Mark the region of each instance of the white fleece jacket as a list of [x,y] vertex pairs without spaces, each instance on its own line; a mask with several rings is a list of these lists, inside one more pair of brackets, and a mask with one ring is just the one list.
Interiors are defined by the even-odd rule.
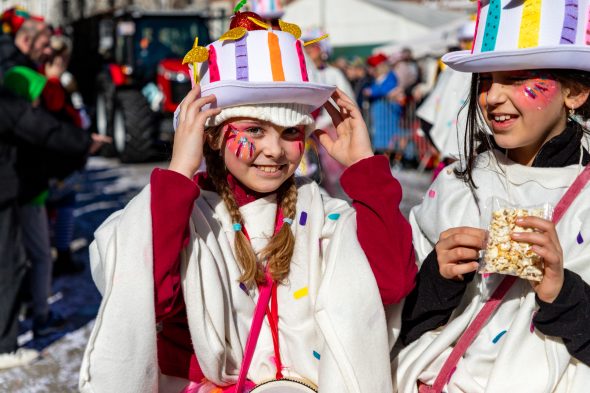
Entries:
[[[389,329],[374,277],[356,236],[355,210],[344,202],[321,195],[316,183],[306,183],[298,187],[297,215],[292,227],[296,240],[295,251],[287,284],[279,287],[279,330],[285,375],[304,377],[319,385],[320,392],[334,393],[392,392],[389,351],[399,331],[400,305],[387,310]],[[80,389],[84,392],[158,392],[158,370],[156,348],[150,205],[150,192],[147,186],[125,209],[112,215],[96,232],[96,239],[91,246],[91,261],[94,280],[104,297],[84,357],[80,375]],[[236,382],[258,294],[256,290],[246,292],[238,281],[240,273],[232,248],[234,233],[230,217],[219,195],[203,190],[195,205],[190,222],[190,244],[182,253],[181,274],[190,330],[196,355],[206,377],[215,384],[226,385]],[[273,228],[276,206],[274,198],[263,198],[240,208],[255,249],[263,247]],[[274,377],[274,364],[270,358],[274,354],[268,324],[265,320],[249,374],[251,380],[258,382]]]

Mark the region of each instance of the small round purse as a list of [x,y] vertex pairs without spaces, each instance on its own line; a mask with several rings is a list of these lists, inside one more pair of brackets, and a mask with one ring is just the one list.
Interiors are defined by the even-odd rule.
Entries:
[[295,379],[288,378],[284,378],[279,380],[272,380],[258,384],[250,393],[307,393],[318,392],[317,388],[312,383]]

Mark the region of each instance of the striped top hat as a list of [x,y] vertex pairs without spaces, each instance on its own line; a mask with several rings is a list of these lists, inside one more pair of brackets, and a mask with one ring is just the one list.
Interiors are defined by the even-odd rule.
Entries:
[[443,61],[455,70],[466,72],[481,72],[504,71],[523,69],[573,69],[590,71],[590,0],[479,0],[476,32],[472,51],[450,52],[443,57]]
[[259,15],[263,18],[268,19],[274,19],[282,17],[284,14],[284,10],[282,5],[281,0],[250,0],[250,7],[253,12]]
[[297,25],[279,21],[281,30],[274,30],[263,22],[255,13],[245,12],[235,15],[229,30],[216,41],[205,47],[199,47],[197,38],[192,50],[188,52],[183,61],[189,64],[193,84],[201,84],[202,96],[216,94],[216,107],[225,108],[236,106],[260,104],[278,104],[291,103],[309,106],[310,110],[315,110],[324,104],[335,90],[335,86],[313,83],[309,81],[304,55],[304,45],[309,44],[300,40],[301,31]]

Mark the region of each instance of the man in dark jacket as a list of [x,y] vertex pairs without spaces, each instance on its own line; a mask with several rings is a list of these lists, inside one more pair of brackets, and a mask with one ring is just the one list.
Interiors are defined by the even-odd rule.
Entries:
[[18,213],[19,182],[15,167],[19,144],[25,143],[43,148],[45,152],[49,152],[73,159],[78,159],[97,149],[102,144],[101,140],[96,141],[88,134],[69,124],[61,122],[42,109],[33,107],[30,103],[14,95],[0,86],[0,256],[0,369],[27,364],[37,357],[36,351],[17,347],[18,314],[20,305],[18,298],[19,290],[27,268],[27,264],[21,241],[20,223]]

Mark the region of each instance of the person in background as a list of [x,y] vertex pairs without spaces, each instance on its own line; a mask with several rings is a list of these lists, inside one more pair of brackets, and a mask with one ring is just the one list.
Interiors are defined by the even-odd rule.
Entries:
[[387,98],[389,94],[397,88],[399,84],[396,76],[390,67],[387,56],[382,53],[378,53],[367,58],[367,63],[370,68],[370,72],[374,79],[373,83],[368,87],[364,89],[363,93],[370,103],[371,126],[372,136],[372,145],[375,152],[387,155],[391,160],[395,158],[396,149],[399,145],[400,133],[400,127],[399,123],[402,108],[400,104]]

